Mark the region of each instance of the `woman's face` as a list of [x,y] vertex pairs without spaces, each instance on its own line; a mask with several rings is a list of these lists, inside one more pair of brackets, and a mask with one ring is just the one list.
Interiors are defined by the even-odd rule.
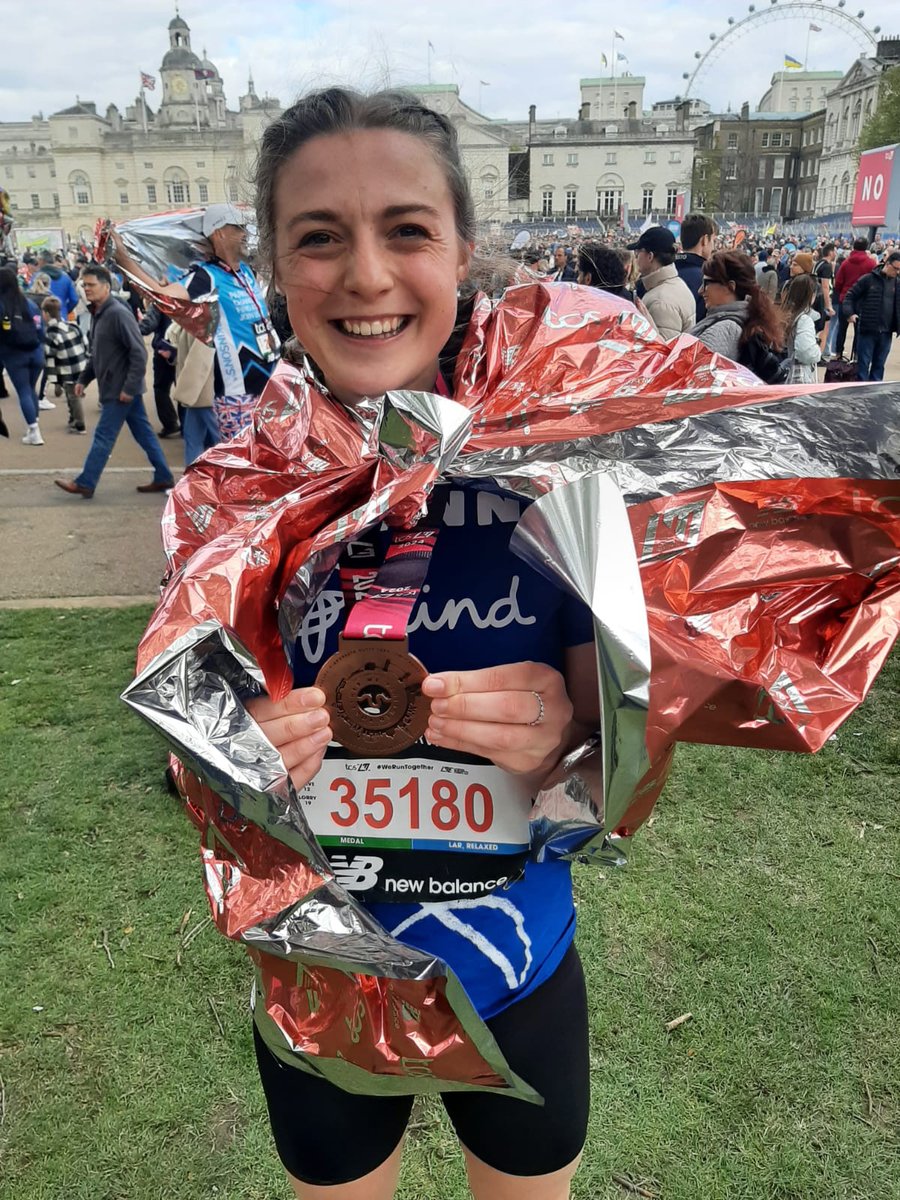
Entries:
[[707,309],[714,308],[733,301],[735,297],[734,285],[726,285],[710,279],[704,274],[701,285],[704,299]]
[[286,298],[292,328],[336,398],[348,405],[393,388],[433,389],[438,355],[454,327],[458,285],[466,276],[471,248],[461,243],[456,231],[453,204],[444,174],[426,143],[414,136],[394,130],[366,130],[320,136],[302,145],[281,169],[275,189],[275,282]]

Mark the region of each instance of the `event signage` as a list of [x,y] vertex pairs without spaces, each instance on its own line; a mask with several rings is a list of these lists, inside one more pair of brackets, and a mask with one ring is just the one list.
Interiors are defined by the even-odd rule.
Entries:
[[893,145],[861,153],[852,216],[853,226],[871,226],[890,225],[893,229],[900,218],[900,153],[900,145]]

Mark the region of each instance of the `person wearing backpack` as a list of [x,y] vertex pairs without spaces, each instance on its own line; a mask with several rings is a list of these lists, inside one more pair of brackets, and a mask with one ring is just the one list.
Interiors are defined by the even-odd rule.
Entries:
[[817,284],[810,275],[800,274],[789,280],[781,296],[781,311],[786,333],[787,362],[790,366],[789,383],[817,383],[816,367],[819,362],[819,347],[815,329],[814,306]]
[[0,369],[7,372],[17,393],[27,431],[22,440],[25,445],[39,446],[44,444],[40,431],[38,417],[38,399],[35,386],[44,368],[44,331],[40,313],[36,305],[20,289],[15,267],[3,265],[0,269]]
[[707,308],[707,317],[688,331],[713,351],[745,366],[766,383],[784,383],[788,374],[788,367],[785,361],[783,324],[775,306],[757,283],[753,265],[746,254],[736,251],[719,251],[711,256],[705,265],[701,285]]

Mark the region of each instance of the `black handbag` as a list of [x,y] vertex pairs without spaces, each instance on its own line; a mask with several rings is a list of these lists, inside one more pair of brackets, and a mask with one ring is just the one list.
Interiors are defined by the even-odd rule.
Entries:
[[841,358],[830,360],[825,369],[824,376],[824,383],[844,383],[857,382],[859,378],[858,365],[855,359],[848,360]]

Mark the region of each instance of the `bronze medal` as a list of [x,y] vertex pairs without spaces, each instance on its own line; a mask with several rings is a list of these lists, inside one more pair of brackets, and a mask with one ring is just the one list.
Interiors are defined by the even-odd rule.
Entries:
[[356,755],[388,756],[409,748],[422,736],[427,726],[430,712],[430,700],[421,693],[421,685],[428,673],[422,663],[408,652],[408,640],[346,639],[341,635],[337,652],[328,659],[319,671],[315,685],[324,691],[335,739],[347,750]]

